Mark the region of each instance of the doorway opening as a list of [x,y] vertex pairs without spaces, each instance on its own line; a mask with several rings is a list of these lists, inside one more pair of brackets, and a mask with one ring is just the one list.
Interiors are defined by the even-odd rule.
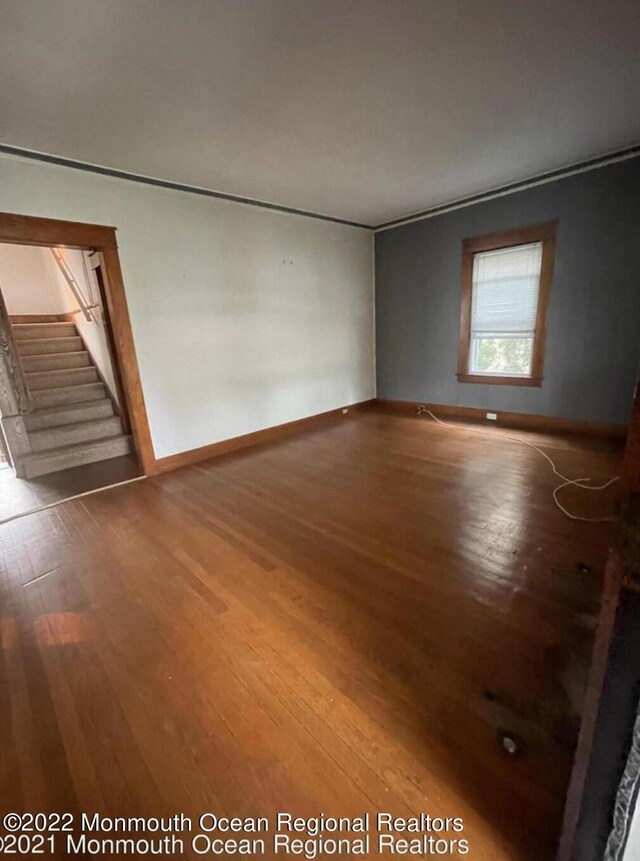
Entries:
[[0,422],[3,440],[0,449],[0,523],[65,499],[143,476],[152,451],[118,260],[114,229],[18,216],[0,215],[0,336],[3,342],[0,369]]

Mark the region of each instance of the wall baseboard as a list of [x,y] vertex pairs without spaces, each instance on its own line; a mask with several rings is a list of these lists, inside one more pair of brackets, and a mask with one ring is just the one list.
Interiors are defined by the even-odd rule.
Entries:
[[422,401],[408,401],[377,399],[375,405],[386,411],[416,414],[418,404],[423,404],[441,419],[458,418],[476,421],[489,426],[499,426],[517,429],[550,433],[569,434],[616,439],[625,439],[628,425],[574,420],[557,417],[493,410],[497,415],[496,421],[486,419],[487,409],[429,403]]
[[325,423],[330,420],[343,416],[343,410],[347,409],[349,413],[369,408],[375,404],[375,399],[346,405],[343,407],[267,428],[176,454],[156,459],[150,474],[158,474],[242,449],[251,446],[270,441],[296,432],[300,430],[310,430]]

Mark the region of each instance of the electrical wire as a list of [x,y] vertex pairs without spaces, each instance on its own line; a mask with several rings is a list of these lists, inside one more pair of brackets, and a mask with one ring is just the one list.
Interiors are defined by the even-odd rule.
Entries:
[[135,477],[83,492],[46,504],[0,519],[0,526],[29,515],[48,510],[71,501],[118,487],[146,479],[147,475],[141,475]]
[[467,426],[459,425],[443,421],[436,416],[426,407],[418,410],[419,414],[427,414],[440,425],[474,433],[481,434],[502,440],[506,440],[524,445],[534,450],[548,461],[554,474],[563,481],[552,492],[553,499],[556,505],[565,516],[576,521],[598,523],[611,522],[618,519],[615,515],[604,518],[589,518],[572,514],[561,504],[558,498],[559,491],[568,486],[574,486],[591,491],[602,491],[620,479],[620,476],[615,476],[601,485],[591,485],[592,478],[571,479],[561,473],[552,459],[546,452],[534,444],[519,437],[508,435],[496,434],[495,432]]

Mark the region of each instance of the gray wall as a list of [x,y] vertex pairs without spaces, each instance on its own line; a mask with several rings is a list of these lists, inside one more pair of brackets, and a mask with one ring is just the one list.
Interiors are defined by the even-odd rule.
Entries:
[[[379,398],[430,402],[607,422],[627,422],[640,355],[640,158],[636,158],[376,234],[376,295],[377,393]],[[456,377],[459,328],[461,244],[463,238],[559,219],[555,267],[548,312],[544,380],[541,388],[483,385],[458,383]]]

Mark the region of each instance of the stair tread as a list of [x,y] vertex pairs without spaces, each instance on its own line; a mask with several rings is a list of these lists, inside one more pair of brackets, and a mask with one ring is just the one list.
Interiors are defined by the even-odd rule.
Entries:
[[45,388],[62,387],[71,387],[100,381],[95,366],[84,366],[68,368],[60,368],[43,371],[25,371],[25,379],[31,392]]
[[76,385],[52,387],[45,390],[36,390],[35,394],[39,394],[45,392],[49,393],[53,393],[62,391],[67,392],[81,388],[90,386],[105,385],[99,381],[97,382],[81,383]]
[[[108,399],[106,396],[101,398],[88,401],[84,401],[75,403],[69,403],[48,407],[38,407],[31,410],[30,414],[57,413],[82,409],[90,409],[102,404]],[[57,389],[53,388],[46,391],[57,391]],[[77,388],[75,387],[65,387],[68,388]],[[86,385],[94,385],[92,384],[83,384]]]
[[34,355],[29,356],[21,355],[20,359],[24,372],[28,374],[35,373],[41,373],[51,371],[68,370],[92,367],[90,355],[85,349],[84,351],[73,351]]
[[60,454],[70,453],[76,450],[83,450],[98,447],[107,446],[115,441],[122,440],[131,440],[130,435],[120,433],[111,436],[70,444],[23,455],[21,459],[24,462],[45,458]]
[[44,321],[39,322],[19,323],[12,323],[12,328],[19,331],[27,328],[44,327],[54,328],[76,326],[72,321],[52,321],[48,322]]
[[[67,336],[51,337],[35,338],[29,339],[29,344],[35,344],[47,342],[66,342],[71,339],[80,339],[80,336],[77,334]],[[14,329],[16,324],[14,324],[11,329]]]
[[[108,416],[74,422],[63,425],[47,428],[47,427],[29,431],[29,435],[40,434],[44,434],[55,431],[58,432],[69,432],[86,425],[90,425],[109,423],[115,420],[120,421],[119,417],[115,415]],[[85,441],[90,443],[90,440]]]
[[[27,340],[39,340],[36,335],[42,333],[42,339],[51,339],[51,337],[61,338],[77,336],[77,331],[75,323],[61,322],[55,323],[43,323],[13,324],[11,326],[13,334],[15,340],[22,340],[21,336],[27,336]],[[49,334],[44,334],[43,335],[45,331]]]
[[75,356],[84,355],[88,355],[88,350],[78,350],[76,351],[69,351],[62,353],[46,353],[38,354],[35,356],[22,356],[21,359],[36,359],[41,360],[49,358],[71,357]]
[[[60,335],[50,336],[44,335],[40,338],[30,338],[29,341],[35,343],[46,341],[66,341],[72,338],[79,338],[80,336],[77,331],[69,335]],[[19,325],[23,325],[27,328],[32,328],[33,324],[13,324],[11,328],[15,330]],[[50,328],[53,324],[39,324],[41,325]],[[56,325],[69,326],[73,324],[55,324]]]
[[103,397],[102,399],[52,405],[30,410],[25,416],[25,424],[28,433],[62,428],[71,424],[94,421],[98,419],[117,416],[110,398]]
[[80,366],[82,367],[67,368],[44,371],[25,372],[25,380],[32,395],[46,389],[63,387],[72,388],[77,386],[100,382],[95,366]]
[[72,404],[104,399],[109,400],[104,382],[90,382],[70,385],[52,386],[31,391],[31,399],[33,407],[47,409],[59,406],[68,406]]
[[79,372],[77,371],[95,370],[95,366],[90,365],[85,367],[66,368],[46,370],[44,371],[29,371],[25,372],[27,377],[35,375],[41,375],[46,374],[50,375],[59,374],[71,374]]
[[110,415],[70,422],[62,425],[47,426],[34,430],[29,429],[29,439],[31,443],[32,453],[42,453],[55,451],[62,447],[82,443],[94,443],[122,435],[123,431],[121,420],[117,415]]
[[16,340],[17,351],[21,359],[45,355],[54,355],[59,356],[74,352],[85,350],[80,336],[72,336],[64,338],[42,338],[24,339]]

